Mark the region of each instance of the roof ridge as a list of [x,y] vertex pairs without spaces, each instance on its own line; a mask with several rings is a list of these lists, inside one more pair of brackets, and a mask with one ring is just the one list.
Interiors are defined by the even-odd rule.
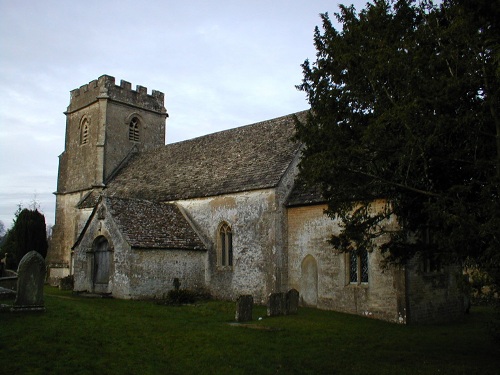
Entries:
[[298,115],[309,112],[309,110],[302,110],[304,111],[295,112],[290,114],[284,115],[269,119],[253,123],[220,130],[210,133],[198,136],[184,140],[179,141],[165,144],[164,146],[166,147],[170,145],[174,145],[182,143],[196,140],[201,138],[213,136],[222,134],[228,132],[232,132],[241,130],[247,128],[254,127],[259,125],[263,125],[269,123],[277,122],[284,119],[294,117],[292,116]]
[[295,116],[302,118],[307,111],[303,111],[273,119],[205,135],[180,142],[168,144],[163,147],[142,152],[130,160],[107,186],[108,194],[126,197],[131,197],[161,202],[203,197],[271,188],[278,186],[282,177],[299,151],[300,143],[292,137],[295,133]]

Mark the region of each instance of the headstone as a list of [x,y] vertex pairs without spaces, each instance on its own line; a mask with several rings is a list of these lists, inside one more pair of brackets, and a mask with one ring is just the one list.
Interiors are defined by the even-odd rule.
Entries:
[[280,292],[281,293],[272,293],[270,294],[268,299],[267,314],[269,316],[276,316],[283,315],[285,310],[285,297],[284,293]]
[[237,322],[243,322],[252,320],[253,299],[252,295],[242,295],[238,297],[236,305],[236,314],[235,318]]
[[285,313],[290,315],[294,315],[297,314],[298,310],[299,298],[299,292],[295,289],[290,289],[286,294],[286,306]]
[[22,258],[18,268],[17,293],[12,311],[45,311],[44,302],[43,291],[46,269],[45,260],[37,251],[30,251]]

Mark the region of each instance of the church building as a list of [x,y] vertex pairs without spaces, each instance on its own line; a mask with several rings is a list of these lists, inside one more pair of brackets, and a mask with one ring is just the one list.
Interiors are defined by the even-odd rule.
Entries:
[[164,94],[154,90],[148,95],[146,87],[138,86],[133,90],[129,82],[123,81],[116,86],[114,77],[105,75],[72,91],[66,114],[65,150],[60,156],[56,203],[56,222],[47,261],[50,282],[54,283],[68,275],[73,275],[75,292],[100,293],[123,299],[161,298],[174,288],[174,279],[178,279],[182,289],[208,291],[214,298],[232,300],[243,294],[251,294],[256,302],[265,304],[270,293],[286,291],[293,288],[299,291],[301,305],[350,313],[400,323],[420,323],[442,321],[460,317],[464,310],[464,300],[458,286],[459,273],[453,268],[428,269],[416,259],[405,267],[381,268],[382,253],[375,251],[356,256],[337,252],[327,241],[331,234],[339,231],[339,224],[324,214],[326,205],[320,194],[298,182],[298,165],[301,155],[301,145],[294,139],[295,117],[305,119],[305,111],[176,143],[165,145],[167,111],[164,106]]

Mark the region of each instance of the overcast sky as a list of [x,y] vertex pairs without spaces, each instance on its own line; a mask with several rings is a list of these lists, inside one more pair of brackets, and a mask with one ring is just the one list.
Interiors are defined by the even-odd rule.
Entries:
[[319,14],[328,11],[333,18],[339,3],[350,4],[354,2],[359,11],[367,1],[264,0],[192,1],[185,0],[139,1],[0,0],[0,219],[7,228],[11,226],[18,204],[28,208],[33,201],[38,202],[48,224],[54,224],[55,197],[58,163],[58,157],[64,150],[65,121],[64,112],[69,103],[69,91],[107,74],[115,77],[117,84],[123,79],[132,83],[132,87],[139,85],[165,93],[165,105],[170,116],[167,120],[167,144],[226,129],[249,124],[303,110],[309,107],[304,94],[294,88],[302,79],[301,63],[306,59],[315,60],[313,41],[314,26],[321,24]]

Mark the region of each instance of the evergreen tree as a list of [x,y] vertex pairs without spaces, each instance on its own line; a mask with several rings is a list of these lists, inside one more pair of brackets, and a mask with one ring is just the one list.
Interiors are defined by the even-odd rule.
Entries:
[[[343,221],[341,235],[331,237],[332,244],[340,251],[359,251],[374,248],[374,239],[382,235],[390,240],[382,247],[391,262],[402,263],[417,254],[447,262],[473,260],[487,267],[499,281],[500,248],[500,2],[496,0],[444,0],[438,7],[429,1],[416,2],[408,0],[391,1],[379,0],[367,5],[359,14],[353,7],[340,6],[340,12],[336,16],[343,28],[339,31],[334,28],[327,13],[322,15],[323,32],[316,28],[314,38],[317,55],[314,64],[306,60],[302,66],[304,78],[298,89],[306,93],[312,110],[306,122],[297,124],[297,137],[305,143],[304,156],[300,165],[301,174],[307,181],[320,186],[328,204],[327,214]],[[369,203],[381,198],[385,199],[385,209],[374,213]],[[398,220],[398,228],[389,228],[383,225],[390,216]]]
[[15,218],[13,227],[7,232],[6,237],[1,249],[3,254],[8,253],[9,257],[7,265],[8,268],[15,269],[24,255],[33,250],[37,251],[45,258],[47,254],[48,246],[46,231],[45,218],[43,214],[39,212],[37,208],[31,209],[23,209],[19,208]]

